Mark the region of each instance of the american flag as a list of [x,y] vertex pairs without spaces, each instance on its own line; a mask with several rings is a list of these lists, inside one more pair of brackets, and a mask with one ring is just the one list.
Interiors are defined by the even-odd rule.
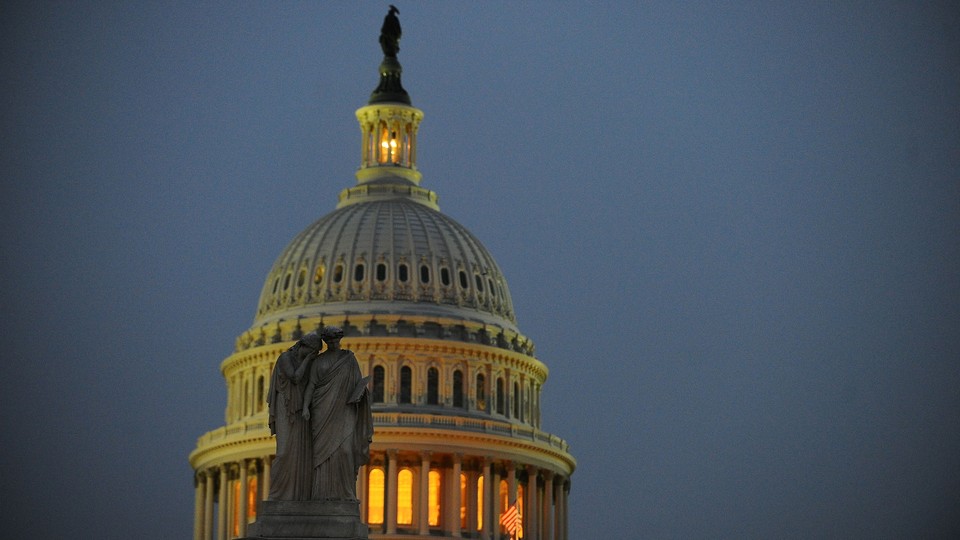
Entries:
[[520,516],[517,503],[515,502],[500,515],[500,524],[503,525],[506,530],[511,536],[515,535],[520,526]]

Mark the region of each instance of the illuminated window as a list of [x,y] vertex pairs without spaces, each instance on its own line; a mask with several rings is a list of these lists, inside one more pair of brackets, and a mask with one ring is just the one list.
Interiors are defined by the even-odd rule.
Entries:
[[[500,513],[504,512],[509,506],[509,489],[508,484],[506,480],[501,480],[499,485]],[[501,524],[501,530],[503,530],[503,526]]]
[[411,403],[411,387],[412,371],[409,366],[403,366],[400,371],[400,391],[399,402],[403,404],[407,404]]
[[412,525],[413,521],[413,472],[409,469],[401,469],[398,474],[398,496],[397,521],[398,525]]
[[313,281],[317,284],[321,283],[324,277],[325,273],[325,265],[321,263],[316,268]]
[[477,486],[477,530],[482,532],[483,528],[484,502],[484,477],[482,474],[478,477]]
[[468,512],[467,504],[468,486],[467,475],[461,472],[460,477],[460,519],[460,528],[463,529],[467,528],[467,510]]
[[461,408],[464,406],[463,378],[461,370],[455,370],[453,374],[453,406]]
[[343,278],[343,263],[338,263],[335,267],[333,281],[336,283],[340,283]]
[[483,374],[478,374],[476,380],[476,405],[478,409],[485,412],[487,407],[486,400],[485,377]]
[[372,401],[375,403],[384,403],[384,385],[385,371],[382,366],[376,366],[373,371],[373,382]]
[[441,504],[441,473],[436,470],[430,470],[428,477],[428,522],[429,526],[440,526]]
[[432,405],[439,405],[438,385],[439,379],[438,370],[435,368],[429,368],[427,374],[427,404]]
[[240,513],[241,491],[241,486],[239,481],[232,482],[233,502],[232,520],[231,527],[233,536],[239,536],[239,521]]
[[252,522],[256,519],[258,483],[256,476],[251,476],[248,480],[248,491],[247,495],[248,499],[247,506],[247,519],[248,523]]
[[368,477],[368,500],[367,504],[368,514],[367,518],[369,524],[382,524],[384,519],[384,492],[385,486],[384,482],[385,476],[382,468],[374,468],[370,470]]

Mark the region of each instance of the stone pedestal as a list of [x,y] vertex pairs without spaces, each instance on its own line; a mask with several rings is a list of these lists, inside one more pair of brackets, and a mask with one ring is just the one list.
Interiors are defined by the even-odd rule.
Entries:
[[256,521],[248,527],[246,540],[364,540],[368,538],[368,527],[359,518],[359,501],[353,500],[304,501],[276,501],[266,500],[259,503]]

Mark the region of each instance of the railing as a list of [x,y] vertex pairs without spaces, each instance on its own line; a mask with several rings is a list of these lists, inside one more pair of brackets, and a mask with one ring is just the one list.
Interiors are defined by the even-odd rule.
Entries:
[[549,445],[564,452],[568,452],[569,445],[561,438],[528,426],[499,421],[452,416],[408,413],[373,413],[374,426],[394,426],[451,429],[463,431],[501,435],[517,439],[529,440]]

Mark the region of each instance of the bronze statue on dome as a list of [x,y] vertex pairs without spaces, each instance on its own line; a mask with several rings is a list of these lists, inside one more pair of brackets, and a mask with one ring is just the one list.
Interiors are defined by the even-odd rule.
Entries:
[[390,4],[390,8],[385,18],[381,30],[379,41],[385,57],[395,58],[400,49],[399,42],[402,33],[399,21],[396,15],[400,11],[394,6]]

